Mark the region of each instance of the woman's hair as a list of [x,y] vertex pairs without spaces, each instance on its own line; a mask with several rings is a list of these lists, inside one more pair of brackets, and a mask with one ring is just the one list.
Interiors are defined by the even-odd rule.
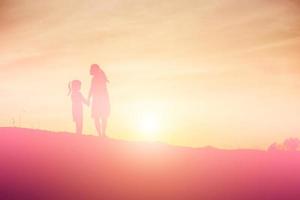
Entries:
[[79,91],[81,87],[81,81],[79,80],[74,80],[70,82],[69,82],[68,86],[69,90],[68,95],[72,94],[74,91]]
[[98,64],[92,64],[90,68],[90,73],[91,75],[95,75],[101,72],[102,71]]
[[92,64],[90,68],[90,74],[94,76],[96,75],[100,75],[100,76],[104,78],[102,79],[106,82],[110,82],[109,81],[106,76],[106,75],[102,69],[100,68],[98,64]]

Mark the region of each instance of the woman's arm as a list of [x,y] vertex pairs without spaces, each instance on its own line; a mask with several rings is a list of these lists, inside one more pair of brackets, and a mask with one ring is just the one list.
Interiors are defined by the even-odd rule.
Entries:
[[105,79],[106,82],[109,83],[110,83],[110,82],[105,73],[103,72]]
[[92,96],[93,90],[93,81],[92,79],[90,86],[89,94],[88,95],[88,99],[87,99],[89,103],[90,101]]

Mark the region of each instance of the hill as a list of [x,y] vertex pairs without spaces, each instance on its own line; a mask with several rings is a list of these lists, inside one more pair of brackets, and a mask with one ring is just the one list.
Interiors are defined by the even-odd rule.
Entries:
[[139,200],[154,199],[177,199],[230,200],[239,199],[243,200],[276,199],[300,199],[300,152],[269,152],[253,150],[221,150],[210,148],[202,148],[196,149],[170,146],[161,144],[157,144],[119,141],[89,136],[80,136],[64,133],[57,134],[45,131],[15,128],[0,128],[0,199],[127,199],[135,199]]

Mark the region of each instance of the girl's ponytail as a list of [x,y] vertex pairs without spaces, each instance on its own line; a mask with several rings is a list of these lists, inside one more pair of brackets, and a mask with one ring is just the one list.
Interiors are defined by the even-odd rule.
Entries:
[[72,82],[70,81],[68,85],[68,89],[69,89],[68,93],[68,97],[71,93],[72,91]]

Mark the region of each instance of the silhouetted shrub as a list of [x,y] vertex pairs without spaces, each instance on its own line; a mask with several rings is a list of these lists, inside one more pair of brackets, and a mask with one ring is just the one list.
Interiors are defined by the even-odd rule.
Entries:
[[296,151],[300,150],[300,140],[297,138],[288,138],[282,143],[284,144],[273,143],[268,147],[268,151]]
[[300,146],[300,140],[297,138],[289,138],[285,140],[283,144],[284,144],[285,150],[290,151],[295,151],[299,150]]

